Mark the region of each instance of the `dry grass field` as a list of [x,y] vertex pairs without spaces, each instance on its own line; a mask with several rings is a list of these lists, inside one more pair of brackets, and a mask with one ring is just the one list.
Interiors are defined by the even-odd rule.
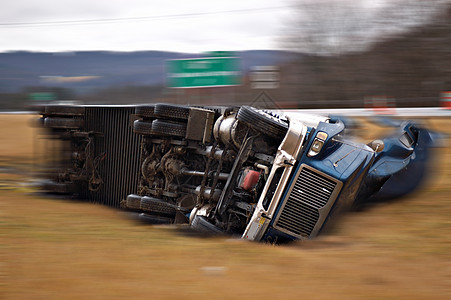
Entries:
[[[276,246],[223,238],[203,238],[187,234],[178,228],[167,226],[152,226],[138,223],[119,211],[93,204],[38,196],[24,182],[30,181],[30,172],[33,161],[33,136],[36,132],[28,126],[33,117],[26,115],[0,115],[0,299],[292,299],[451,299],[451,152],[445,147],[438,149],[435,174],[425,188],[413,195],[394,202],[381,204],[359,212],[349,213],[339,221],[334,229],[316,240],[281,246]],[[444,128],[444,132],[451,133],[451,120],[426,120],[431,128]],[[443,146],[450,146],[447,139]]]

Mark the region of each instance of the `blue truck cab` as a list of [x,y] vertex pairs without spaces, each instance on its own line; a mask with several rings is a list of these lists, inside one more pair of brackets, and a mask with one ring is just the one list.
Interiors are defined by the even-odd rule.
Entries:
[[[392,187],[393,193],[398,196],[412,190],[417,185],[417,181],[396,180],[397,177],[418,176],[418,171],[414,174],[405,171],[409,164],[423,166],[426,159],[424,153],[430,140],[428,132],[418,128],[411,122],[403,123],[392,136],[370,145],[355,142],[343,134],[345,127],[342,122],[329,120],[321,122],[315,127],[309,127],[291,118],[287,134],[279,147],[271,173],[270,178],[278,180],[276,184],[268,180],[253,215],[242,236],[243,239],[272,242],[299,239],[311,239],[318,235],[330,219],[340,212],[349,209],[359,201],[365,201],[378,193],[389,180],[403,182],[405,186],[397,189]],[[270,186],[276,186],[275,191],[270,192]]]

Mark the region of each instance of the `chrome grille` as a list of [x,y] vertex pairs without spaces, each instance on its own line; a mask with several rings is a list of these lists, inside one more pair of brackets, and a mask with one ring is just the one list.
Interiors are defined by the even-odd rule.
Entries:
[[302,235],[309,236],[314,228],[319,217],[319,214],[317,210],[301,202],[297,202],[292,200],[294,198],[289,198],[285,207],[285,208],[280,217],[277,224],[278,227],[283,228],[296,234],[297,235]]
[[320,218],[320,209],[325,207],[329,203],[334,200],[339,189],[338,185],[339,181],[335,181],[328,176],[314,169],[304,165],[298,173],[298,177],[293,185],[277,219],[274,227],[280,229],[285,232],[293,234],[299,237],[309,237],[314,229]]
[[294,198],[305,203],[307,203],[311,206],[317,209],[324,207],[327,203],[336,185],[336,183],[316,173],[311,170],[304,168],[299,175],[299,177],[295,183],[293,189],[291,193],[290,198]]

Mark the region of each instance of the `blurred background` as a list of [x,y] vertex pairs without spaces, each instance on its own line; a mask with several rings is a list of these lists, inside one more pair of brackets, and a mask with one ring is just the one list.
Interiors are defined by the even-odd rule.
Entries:
[[[451,91],[451,1],[447,0],[316,0],[252,1],[231,1],[216,3],[209,1],[108,1],[38,1],[19,0],[5,4],[0,14],[0,110],[27,110],[32,104],[56,101],[75,101],[86,104],[127,104],[157,102],[171,102],[185,104],[251,104],[289,108],[336,108],[365,107],[381,101],[399,107],[443,106],[443,92]],[[269,104],[258,98],[263,91],[271,100]]]
[[[450,110],[437,108],[451,108],[451,0],[231,0],[225,1],[95,0],[17,0],[3,1],[0,19],[0,299],[282,299],[451,299],[451,204],[451,152],[448,146],[451,133]],[[398,201],[376,205],[358,213],[349,213],[329,232],[312,241],[301,241],[281,247],[259,243],[248,243],[226,237],[202,238],[187,235],[175,227],[147,226],[128,219],[122,212],[90,203],[52,198],[37,194],[30,182],[40,157],[37,149],[52,146],[36,123],[37,115],[28,112],[37,104],[56,103],[89,104],[134,104],[151,102],[220,105],[251,104],[258,107],[287,108],[376,108],[397,117],[391,107],[420,107],[420,123],[441,137],[430,163],[431,175],[423,188]],[[390,131],[390,123],[369,124],[369,118],[361,121],[355,133],[370,141]],[[432,107],[444,114],[439,117],[426,117],[424,107]]]

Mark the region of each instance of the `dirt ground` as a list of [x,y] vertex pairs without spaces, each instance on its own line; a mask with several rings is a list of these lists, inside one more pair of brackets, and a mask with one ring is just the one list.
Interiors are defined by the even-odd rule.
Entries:
[[[435,174],[421,191],[398,201],[380,204],[359,212],[349,213],[337,222],[333,230],[315,240],[280,246],[255,243],[226,238],[203,238],[188,234],[180,228],[169,226],[153,226],[139,223],[120,211],[88,203],[37,196],[27,183],[30,179],[34,152],[36,131],[28,126],[33,118],[27,115],[0,115],[0,299],[301,299],[440,299],[451,299],[451,155],[448,138],[436,152]],[[423,120],[430,126],[451,135],[451,120]]]

